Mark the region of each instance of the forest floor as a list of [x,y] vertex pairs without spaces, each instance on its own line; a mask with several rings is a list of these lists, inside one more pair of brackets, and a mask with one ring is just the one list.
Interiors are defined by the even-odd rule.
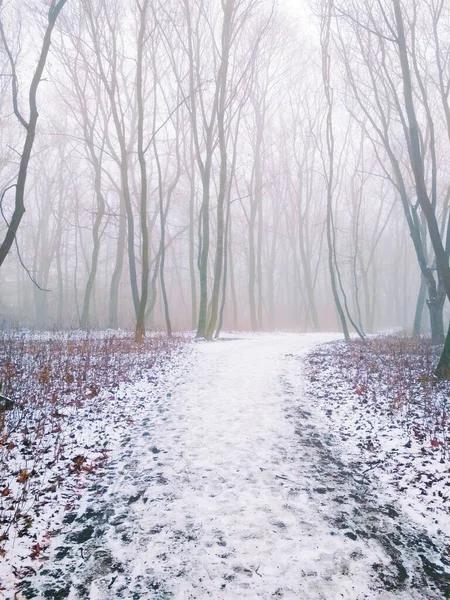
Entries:
[[[194,342],[167,348],[138,369],[117,387],[95,390],[96,409],[88,413],[74,434],[79,447],[62,452],[71,486],[57,481],[45,491],[46,496],[23,536],[9,535],[0,564],[0,598],[127,600],[275,598],[311,600],[450,599],[450,516],[448,510],[448,476],[446,389],[432,386],[415,362],[410,371],[423,387],[415,391],[434,412],[428,421],[409,395],[391,398],[395,378],[384,388],[388,352],[373,344],[362,349],[356,342],[348,349],[332,334],[281,334],[229,335],[214,343]],[[31,486],[31,470],[19,468],[11,479]],[[404,364],[394,372],[398,375],[406,369]]]

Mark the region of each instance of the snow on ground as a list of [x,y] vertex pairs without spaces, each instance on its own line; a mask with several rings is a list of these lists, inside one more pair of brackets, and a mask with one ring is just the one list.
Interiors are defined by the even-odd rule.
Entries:
[[[385,370],[375,376],[369,372],[364,383],[358,382],[365,368],[357,365],[350,367],[355,373],[343,372],[343,364],[349,366],[348,347],[344,342],[323,345],[309,356],[310,392],[319,402],[315,402],[316,418],[326,431],[331,430],[341,439],[340,452],[347,462],[359,462],[365,478],[376,479],[378,485],[389,499],[398,503],[409,516],[439,536],[442,531],[450,533],[450,457],[448,453],[449,430],[448,425],[449,392],[447,382],[441,382],[433,387],[432,382],[421,383],[421,379],[428,376],[432,366],[425,373],[410,364],[412,359],[408,361],[408,372],[409,388],[403,389],[403,381],[389,389],[385,382],[388,377],[395,379],[396,375],[389,372],[389,359],[383,356],[379,357],[379,364],[385,363]],[[407,401],[399,403],[399,386]],[[353,361],[358,361],[358,354],[354,351]],[[377,367],[377,363],[366,368]]]
[[449,543],[433,537],[403,514],[398,506],[387,502],[376,486],[360,476],[353,463],[341,455],[341,439],[326,427],[318,409],[324,400],[307,393],[303,357],[316,344],[337,338],[333,335],[266,334],[237,336],[212,343],[193,343],[157,382],[144,379],[120,388],[120,397],[129,415],[125,425],[107,433],[111,439],[109,460],[86,489],[80,491],[79,509],[67,511],[46,553],[46,560],[35,560],[17,598],[126,599],[270,599],[335,600],[445,598],[441,546]]

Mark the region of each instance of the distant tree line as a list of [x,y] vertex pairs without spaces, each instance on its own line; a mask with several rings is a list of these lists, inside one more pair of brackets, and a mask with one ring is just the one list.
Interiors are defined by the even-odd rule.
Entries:
[[0,6],[0,137],[1,141],[0,190],[2,220],[0,248],[0,308],[5,319],[35,327],[134,328],[139,342],[148,328],[191,329],[209,340],[226,328],[258,330],[284,328],[315,331],[339,325],[347,338],[387,327],[411,328],[416,335],[429,330],[434,342],[445,346],[437,374],[449,378],[450,340],[445,334],[447,301],[450,297],[450,177],[447,165],[450,146],[450,6],[443,0],[317,0],[295,15],[271,0],[53,0],[46,4],[13,0]]

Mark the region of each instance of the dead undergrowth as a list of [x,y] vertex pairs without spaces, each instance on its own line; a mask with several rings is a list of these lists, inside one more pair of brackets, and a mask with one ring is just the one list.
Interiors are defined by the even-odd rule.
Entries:
[[431,513],[445,520],[450,512],[450,383],[437,380],[433,373],[441,349],[432,345],[427,338],[413,339],[404,335],[372,336],[364,341],[339,342],[323,345],[309,355],[309,389],[312,397],[317,399],[331,430],[340,437],[343,449],[350,459],[358,463],[362,478],[367,481],[374,477],[401,502],[405,502],[414,513],[425,518]]
[[[63,503],[67,488],[77,489],[81,477],[91,477],[108,458],[107,443],[84,442],[84,430],[89,429],[89,422],[95,422],[100,428],[102,418],[108,410],[119,385],[138,378],[144,374],[149,380],[155,364],[159,365],[181,345],[181,339],[169,339],[164,336],[150,336],[140,345],[135,344],[131,335],[67,333],[34,334],[0,331],[0,378],[2,399],[0,403],[0,557],[5,554],[11,536],[26,537],[32,529],[33,521],[50,499],[58,495]],[[36,540],[31,549],[32,555],[38,558],[46,541]],[[50,537],[55,533],[50,529],[46,535]],[[76,498],[73,493],[66,496]]]
[[437,380],[433,373],[441,349],[431,345],[428,338],[416,339],[401,335],[374,336],[364,341],[357,340],[344,344],[339,344],[339,351],[330,353],[326,346],[312,353],[310,360],[312,378],[318,380],[323,372],[332,369],[336,384],[330,390],[330,400],[339,390],[339,381],[351,387],[353,394],[360,398],[360,403],[374,406],[387,415],[400,420],[408,434],[411,442],[415,440],[422,443],[426,452],[438,453],[443,462],[449,458],[450,446],[450,383]]

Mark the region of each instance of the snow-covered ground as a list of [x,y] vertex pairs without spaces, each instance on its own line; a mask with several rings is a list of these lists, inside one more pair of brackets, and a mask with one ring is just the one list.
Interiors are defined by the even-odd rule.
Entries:
[[[396,348],[402,338],[377,336],[372,339],[379,345],[374,346],[368,341],[351,345],[342,342],[321,345],[308,356],[309,392],[316,400],[314,407],[316,421],[320,423],[323,431],[331,431],[340,438],[340,453],[347,463],[358,464],[363,478],[376,479],[378,487],[382,489],[387,501],[394,501],[414,520],[439,536],[444,532],[450,532],[450,458],[448,450],[450,441],[449,398],[450,388],[448,382],[436,382],[430,376],[436,357],[425,356],[432,365],[423,365],[422,356],[416,362],[407,349]],[[395,344],[397,356],[389,355],[386,349]],[[399,378],[399,371],[404,372],[404,378]]]
[[[78,509],[55,514],[54,533],[43,559],[22,558],[21,568],[28,570],[17,598],[126,599],[269,599],[336,600],[445,598],[441,583],[436,583],[445,569],[441,550],[450,545],[443,535],[435,537],[403,514],[400,506],[388,503],[374,482],[362,477],[341,453],[341,441],[320,417],[323,399],[307,393],[303,356],[316,345],[337,338],[332,334],[277,334],[230,336],[213,343],[192,343],[156,382],[154,375],[119,388],[118,401],[126,404],[126,423],[111,430],[105,425],[111,456],[85,489],[80,489]],[[0,565],[0,581],[9,581],[6,571],[15,565]]]

